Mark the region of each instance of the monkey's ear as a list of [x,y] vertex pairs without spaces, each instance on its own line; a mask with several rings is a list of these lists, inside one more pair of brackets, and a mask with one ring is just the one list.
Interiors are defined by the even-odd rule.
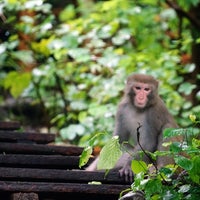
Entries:
[[155,80],[154,83],[150,84],[152,85],[152,89],[156,94],[158,92],[159,82],[160,81]]
[[156,80],[155,84],[157,90],[159,86],[159,84],[160,84],[158,80]]
[[125,80],[125,84],[128,85],[132,82],[131,78],[129,77]]

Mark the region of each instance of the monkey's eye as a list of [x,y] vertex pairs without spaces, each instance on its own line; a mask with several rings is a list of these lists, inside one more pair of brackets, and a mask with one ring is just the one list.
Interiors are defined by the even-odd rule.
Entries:
[[141,87],[137,86],[134,88],[137,90],[141,90]]
[[144,88],[145,91],[150,91],[150,88]]

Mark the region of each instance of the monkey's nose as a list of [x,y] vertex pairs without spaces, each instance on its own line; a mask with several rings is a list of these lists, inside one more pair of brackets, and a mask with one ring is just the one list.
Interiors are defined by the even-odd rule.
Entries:
[[142,99],[140,100],[144,99],[144,93],[140,93],[139,95],[139,99]]

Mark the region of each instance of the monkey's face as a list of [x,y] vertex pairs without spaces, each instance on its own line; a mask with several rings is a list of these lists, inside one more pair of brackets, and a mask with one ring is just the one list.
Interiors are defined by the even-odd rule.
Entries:
[[132,89],[135,95],[134,98],[134,106],[138,108],[142,109],[146,107],[149,99],[148,98],[148,97],[152,91],[151,86],[149,84],[143,83],[138,82],[133,85]]

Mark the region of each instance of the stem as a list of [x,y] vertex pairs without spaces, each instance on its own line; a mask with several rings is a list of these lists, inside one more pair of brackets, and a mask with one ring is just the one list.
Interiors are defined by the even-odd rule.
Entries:
[[[137,131],[137,139],[138,145],[139,145],[143,152],[152,163],[156,170],[156,174],[158,174],[158,170],[159,172],[157,165],[153,159],[151,157],[145,150],[140,143],[140,131],[139,131],[142,126],[139,122],[138,124]],[[162,175],[160,172],[160,175],[163,180],[167,185],[168,183]]]

